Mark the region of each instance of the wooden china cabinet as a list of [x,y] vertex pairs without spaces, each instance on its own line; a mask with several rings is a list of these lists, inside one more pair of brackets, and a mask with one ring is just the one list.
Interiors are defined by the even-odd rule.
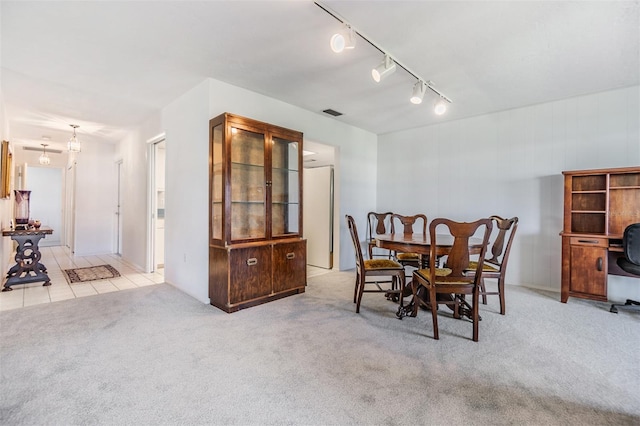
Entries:
[[564,171],[564,221],[562,234],[562,277],[561,300],[565,304],[570,296],[603,301],[607,301],[607,274],[631,276],[616,265],[617,257],[623,256],[622,241],[624,229],[630,224],[640,222],[640,167],[623,168],[571,171]]
[[306,241],[302,239],[302,133],[231,114],[226,113],[210,120],[210,148],[209,161],[210,183],[209,224],[209,295],[211,304],[229,313],[234,311],[305,291],[306,279]]

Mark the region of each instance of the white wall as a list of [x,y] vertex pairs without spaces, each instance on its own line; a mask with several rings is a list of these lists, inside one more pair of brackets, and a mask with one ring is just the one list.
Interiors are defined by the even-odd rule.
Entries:
[[[519,216],[520,222],[510,261],[507,283],[559,291],[561,276],[561,238],[563,207],[563,170],[636,166],[640,164],[640,87],[626,88],[517,109],[380,136],[378,148],[378,192],[377,207],[379,211],[391,210],[406,214],[425,213],[431,219],[441,216],[462,220],[470,220],[495,214],[505,217]],[[640,289],[636,279],[609,275],[609,298],[615,300],[640,297]]]
[[[214,80],[207,80],[190,91],[162,110],[162,124],[166,131],[167,153],[165,239],[165,279],[205,303],[209,303],[208,288],[208,120],[224,112],[229,112],[303,132],[306,138],[340,148],[336,164],[336,199],[342,223],[347,212],[362,220],[359,224],[363,228],[366,212],[374,208],[376,199],[376,135],[313,112],[307,111],[271,98]],[[340,269],[352,268],[354,264],[351,241],[343,223],[339,238],[339,259]]]
[[[131,130],[123,140],[117,145],[114,162],[122,160],[122,203],[121,207],[122,233],[122,258],[144,270],[146,269],[147,259],[147,247],[148,231],[147,227],[148,183],[148,176],[147,141],[162,132],[160,113],[151,117],[137,127]],[[114,226],[114,251],[117,230]]]
[[162,113],[162,121],[166,134],[165,221],[165,280],[201,301],[209,304],[208,291],[208,131],[209,109],[209,81],[204,81],[165,108]]

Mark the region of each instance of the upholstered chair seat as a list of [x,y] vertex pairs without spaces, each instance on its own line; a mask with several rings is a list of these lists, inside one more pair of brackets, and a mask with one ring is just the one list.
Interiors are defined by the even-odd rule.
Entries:
[[418,261],[419,259],[419,254],[417,253],[397,253],[396,258],[400,261]]
[[[483,271],[490,272],[499,272],[499,268],[489,264],[486,260],[483,266]],[[471,270],[475,271],[477,267],[478,263],[477,261],[471,261],[470,260],[468,269]]]

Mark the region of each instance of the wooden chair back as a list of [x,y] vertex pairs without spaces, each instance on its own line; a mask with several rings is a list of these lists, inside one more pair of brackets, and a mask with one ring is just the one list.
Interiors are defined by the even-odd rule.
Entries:
[[[372,259],[374,255],[373,250],[375,247],[376,249],[375,240],[376,235],[391,233],[392,225],[392,212],[385,212],[381,213],[377,212],[369,212],[367,215],[367,238],[369,259]],[[387,250],[387,253],[382,255],[381,254],[375,255],[391,258],[391,252]]]
[[421,230],[424,236],[426,235],[427,227],[427,216],[423,214],[419,214],[408,216],[397,214],[392,214],[391,221],[391,233],[397,232],[396,225],[397,222],[400,226],[397,228],[401,228],[404,234],[410,234],[414,233],[414,226],[416,223],[421,224]]
[[369,239],[373,239],[377,235],[390,233],[391,227],[391,218],[393,214],[392,212],[386,212],[382,213],[374,212],[368,212],[367,217],[368,224],[367,237]]
[[364,259],[359,238],[357,229],[354,218],[350,215],[345,215],[348,227],[352,240],[354,246],[356,265],[356,269],[362,270],[364,263]]
[[[518,217],[514,217],[509,219],[505,219],[496,215],[494,215],[489,218],[494,222],[498,232],[495,239],[491,245],[491,249],[492,257],[485,260],[487,262],[498,267],[501,270],[506,269],[507,264],[512,244],[518,225]],[[507,233],[509,234],[506,245],[504,244]]]
[[[483,265],[483,260],[486,254],[489,239],[493,225],[491,219],[487,218],[468,223],[466,222],[457,222],[449,219],[441,218],[437,218],[432,221],[429,226],[430,239],[431,243],[430,250],[430,257],[435,259],[438,248],[438,227],[444,227],[454,239],[453,243],[447,256],[446,267],[452,271],[446,276],[436,278],[436,262],[432,262],[430,266],[430,273],[432,282],[444,281],[451,282],[456,281],[477,283],[481,276]],[[465,274],[465,270],[469,268],[469,241],[471,237],[475,235],[479,228],[485,226],[483,234],[480,255],[475,275],[472,280]]]

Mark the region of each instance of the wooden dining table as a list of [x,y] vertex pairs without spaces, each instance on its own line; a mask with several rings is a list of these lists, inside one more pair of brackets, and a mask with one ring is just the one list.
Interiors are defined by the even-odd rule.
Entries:
[[[399,252],[417,253],[421,255],[429,255],[431,246],[430,237],[428,234],[413,233],[411,234],[380,234],[375,237],[377,247]],[[443,256],[448,254],[454,242],[454,237],[448,234],[439,234],[435,237],[437,241],[436,256]],[[469,240],[469,254],[479,254],[482,247],[482,238],[472,237]]]
[[[431,243],[429,234],[414,233],[410,234],[397,233],[395,234],[380,234],[375,237],[377,247],[397,252],[406,253],[417,253],[420,257],[420,264],[423,265],[423,256],[430,256]],[[444,256],[449,253],[454,242],[454,237],[448,234],[438,234],[436,237],[437,244],[436,251],[436,257]],[[469,255],[480,254],[482,247],[482,238],[472,237],[469,240]],[[400,306],[398,310],[397,316],[401,318],[408,315],[413,309],[413,304],[418,302],[413,300],[408,306]],[[469,317],[471,313],[466,309],[462,309],[461,315]]]

